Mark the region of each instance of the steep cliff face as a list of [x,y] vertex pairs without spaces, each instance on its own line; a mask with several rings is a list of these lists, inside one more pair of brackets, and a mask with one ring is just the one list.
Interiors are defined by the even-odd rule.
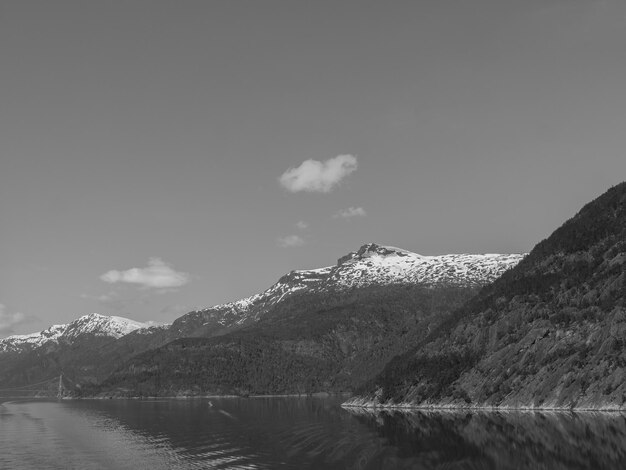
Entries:
[[175,322],[168,334],[174,330],[188,338],[174,341],[163,347],[140,354],[110,376],[100,389],[103,393],[153,394],[234,393],[243,394],[266,393],[295,393],[350,390],[379,371],[390,358],[404,351],[438,325],[451,311],[477,292],[479,286],[492,280],[521,259],[523,255],[448,255],[437,257],[426,257],[396,248],[369,244],[341,258],[335,266],[306,271],[294,271],[284,276],[266,292],[235,303],[190,313]]
[[621,183],[587,205],[548,238],[537,245],[525,259],[466,304],[409,352],[391,362],[380,375],[363,388],[359,396],[348,403],[355,405],[476,406],[563,408],[625,408],[626,397],[626,183]]

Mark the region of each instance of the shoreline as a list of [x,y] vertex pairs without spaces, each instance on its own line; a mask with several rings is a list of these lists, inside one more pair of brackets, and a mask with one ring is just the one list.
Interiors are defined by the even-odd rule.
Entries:
[[[95,396],[63,397],[57,399],[64,400],[111,400],[115,399],[130,400],[149,400],[162,399],[177,400],[200,399],[215,399],[226,398],[230,399],[235,398],[247,399],[260,398],[287,398],[291,397],[304,398],[319,398],[342,397],[352,397],[352,392],[317,392],[309,394],[258,394],[245,396],[241,395],[185,395],[163,396],[117,396],[113,395],[107,396]],[[38,397],[41,398],[49,398],[53,399],[58,397]]]
[[358,409],[371,412],[392,411],[405,412],[409,413],[413,411],[418,412],[430,411],[437,412],[496,412],[500,413],[507,412],[529,412],[582,413],[611,413],[626,414],[626,407],[579,407],[527,406],[502,406],[470,405],[466,406],[458,405],[420,405],[407,403],[395,404],[377,404],[372,402],[356,403],[350,403],[349,401],[341,404],[341,408]]
[[[498,413],[567,413],[571,414],[582,413],[621,414],[626,416],[626,407],[569,407],[539,406],[513,406],[461,405],[438,405],[434,404],[422,405],[408,403],[392,404],[381,404],[363,400],[356,404],[349,400],[338,405],[347,411],[360,411],[368,413],[391,412],[397,412],[412,413],[416,412],[455,413],[467,412]],[[113,396],[107,397],[46,397],[42,396],[34,397],[0,397],[0,406],[18,400],[22,401],[37,400],[77,401],[82,400],[122,400],[143,401],[168,400],[238,399],[281,398],[338,398],[346,396],[351,396],[351,392],[340,392],[336,393],[320,392],[313,394],[276,394],[243,396],[239,395],[205,395],[183,396],[156,396],[134,397]]]

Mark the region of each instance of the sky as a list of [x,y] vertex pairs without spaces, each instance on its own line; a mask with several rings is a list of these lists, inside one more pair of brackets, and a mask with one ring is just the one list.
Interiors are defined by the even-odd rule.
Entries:
[[94,312],[156,323],[170,322],[190,310],[230,302],[265,290],[287,271],[332,265],[342,256],[369,242],[396,246],[422,254],[527,252],[593,198],[626,178],[626,3],[622,0],[583,0],[239,1],[178,1],[2,0],[0,8],[0,337],[37,331]]

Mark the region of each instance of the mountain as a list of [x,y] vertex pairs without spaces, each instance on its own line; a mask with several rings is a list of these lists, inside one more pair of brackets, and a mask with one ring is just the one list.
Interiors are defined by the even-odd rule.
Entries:
[[346,403],[355,406],[408,406],[533,408],[624,409],[626,401],[626,183],[621,183],[585,206],[548,238],[539,243],[519,264],[480,292],[407,352],[391,361],[380,374],[360,389],[359,396]]
[[278,304],[295,296],[306,295],[326,295],[363,287],[397,285],[419,285],[425,287],[450,287],[475,288],[490,282],[518,263],[524,255],[512,254],[457,254],[438,256],[422,256],[399,248],[382,246],[372,243],[361,246],[358,250],[340,258],[336,265],[310,270],[295,270],[281,277],[278,282],[262,293],[233,302],[189,313],[175,320],[166,334],[170,340],[182,337],[215,336],[255,323]]
[[[235,302],[189,313],[176,320],[171,327],[154,336],[159,341],[168,342],[135,355],[99,386],[89,388],[88,393],[163,395],[213,393],[298,393],[302,392],[350,390],[380,370],[390,358],[404,351],[438,325],[450,312],[476,293],[481,286],[491,281],[519,262],[523,255],[461,255],[423,256],[393,247],[368,244],[338,260],[336,265],[312,270],[292,271],[263,293]],[[118,341],[126,342],[139,330]]]
[[116,316],[104,316],[96,313],[92,313],[81,317],[68,324],[54,325],[40,332],[24,335],[13,335],[0,340],[0,353],[7,352],[18,352],[41,347],[49,343],[70,343],[85,335],[92,335],[98,337],[119,338],[137,329],[150,327],[148,325],[125,318]]
[[83,380],[101,380],[102,352],[103,348],[114,343],[120,338],[134,331],[151,331],[148,325],[124,318],[113,316],[109,317],[93,313],[81,317],[66,325],[54,325],[40,332],[27,335],[14,335],[0,340],[0,383],[4,388],[41,382],[57,376],[62,372],[66,372],[73,377]]

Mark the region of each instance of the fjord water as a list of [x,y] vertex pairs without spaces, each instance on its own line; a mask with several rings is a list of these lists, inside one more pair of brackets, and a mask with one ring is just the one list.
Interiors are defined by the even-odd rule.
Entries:
[[189,468],[252,469],[290,468],[351,469],[590,469],[623,468],[626,458],[626,418],[621,414],[523,413],[428,413],[373,412],[341,409],[340,398],[291,398],[233,398],[182,400],[100,400],[54,401],[14,400],[0,404],[0,468],[23,469],[185,469]]

